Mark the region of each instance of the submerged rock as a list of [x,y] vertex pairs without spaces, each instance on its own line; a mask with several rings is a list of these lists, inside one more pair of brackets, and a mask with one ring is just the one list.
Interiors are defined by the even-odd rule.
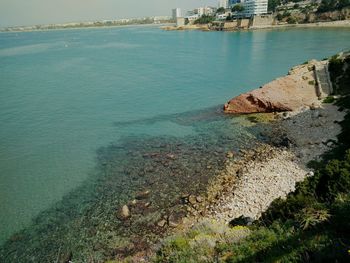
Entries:
[[234,153],[232,151],[228,151],[230,152],[227,152],[226,157],[229,158],[233,158],[234,157]]
[[128,206],[126,205],[124,205],[121,210],[121,217],[124,219],[126,219],[130,217],[130,211]]
[[137,199],[139,200],[148,198],[150,193],[150,191],[148,190],[145,191],[137,193],[136,198]]

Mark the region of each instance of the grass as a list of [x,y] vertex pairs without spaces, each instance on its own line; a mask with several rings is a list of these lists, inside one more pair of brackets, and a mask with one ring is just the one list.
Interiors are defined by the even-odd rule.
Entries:
[[[212,222],[206,222],[193,228],[186,232],[166,240],[154,259],[154,262],[303,262],[350,262],[350,140],[350,113],[346,114],[345,120],[341,122],[342,131],[338,138],[339,143],[336,148],[326,154],[321,162],[312,161],[309,165],[315,170],[315,175],[297,184],[295,192],[289,194],[286,200],[275,200],[259,221],[250,227],[231,228],[223,224]],[[350,89],[348,83],[350,75],[349,68],[344,67],[344,63],[348,63],[350,58],[340,59],[334,56],[329,64],[335,63],[330,68],[332,80],[337,86],[337,91],[341,94],[350,94]],[[345,109],[350,109],[350,96],[343,96],[335,103]]]

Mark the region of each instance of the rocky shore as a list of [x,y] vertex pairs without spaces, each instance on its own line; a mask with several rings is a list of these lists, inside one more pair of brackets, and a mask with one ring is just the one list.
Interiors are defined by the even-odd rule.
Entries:
[[[252,104],[232,112],[249,113],[279,111],[283,112],[239,116],[218,114],[212,117],[212,110],[194,115],[176,116],[175,120],[184,124],[196,122],[200,127],[201,135],[182,138],[159,137],[138,139],[128,138],[121,144],[111,145],[98,151],[98,174],[90,182],[69,195],[52,209],[41,214],[35,220],[33,226],[13,236],[0,250],[0,262],[67,262],[71,260],[75,262],[86,262],[86,258],[91,258],[90,262],[103,262],[109,259],[119,262],[129,256],[130,262],[148,262],[159,246],[159,239],[191,227],[199,221],[208,219],[228,223],[243,216],[249,222],[259,218],[262,214],[276,198],[284,198],[295,189],[295,184],[314,174],[306,167],[306,163],[317,158],[337,144],[336,136],[341,132],[339,122],[343,120],[345,112],[339,111],[335,105],[322,103],[316,85],[315,68],[325,66],[328,61],[311,61],[304,65],[294,67],[287,77],[280,78],[251,93],[270,107]],[[234,98],[228,107],[237,109]],[[245,97],[239,96],[243,104]],[[284,91],[278,93],[278,87]]]
[[[309,176],[313,176],[313,171],[307,168],[307,163],[318,159],[326,152],[337,144],[337,136],[341,131],[340,123],[344,118],[346,112],[340,111],[336,105],[324,103],[316,86],[317,76],[313,69],[327,66],[327,61],[311,61],[302,65],[292,68],[286,77],[279,78],[254,91],[238,96],[225,105],[225,112],[245,114],[263,112],[258,115],[246,115],[246,119],[265,126],[260,135],[264,138],[265,142],[259,142],[252,148],[238,152],[228,151],[226,155],[225,167],[220,174],[211,181],[207,189],[207,196],[198,202],[195,196],[185,196],[188,214],[185,219],[186,228],[205,218],[214,219],[228,223],[240,217],[248,218],[252,221],[258,219],[274,200],[278,198],[285,198],[289,193],[294,191],[296,183],[302,181]],[[265,124],[259,123],[259,120],[271,120]],[[265,117],[267,111],[268,112],[276,112]],[[253,96],[254,100],[246,99]],[[324,92],[323,96],[329,95]]]
[[[247,120],[252,121],[252,125],[263,126],[260,136],[265,139],[237,152],[232,149],[226,149],[225,158],[222,163],[223,169],[209,181],[206,192],[199,195],[192,192],[182,194],[180,198],[182,204],[185,208],[186,214],[181,218],[176,218],[176,224],[172,224],[173,217],[158,223],[162,227],[167,225],[172,226],[168,234],[186,232],[190,229],[195,228],[203,222],[220,222],[217,224],[248,225],[260,218],[263,212],[267,210],[273,201],[279,198],[285,199],[289,193],[295,191],[296,184],[314,175],[314,171],[306,166],[309,161],[317,159],[337,144],[337,135],[342,131],[339,122],[343,120],[346,112],[340,111],[337,106],[320,102],[318,106],[306,107],[294,111],[271,114],[266,117],[264,113],[257,116],[246,115]],[[140,253],[133,258],[135,263],[145,259],[144,254]],[[155,245],[154,251],[158,249],[159,245]]]
[[317,159],[323,154],[336,145],[337,141],[336,137],[341,131],[341,127],[338,123],[343,120],[346,112],[340,112],[335,105],[323,104],[319,108],[313,109],[306,108],[298,112],[292,112],[288,114],[276,114],[277,121],[269,125],[263,135],[268,139],[267,143],[258,145],[256,149],[247,151],[243,151],[243,158],[237,162],[233,161],[228,164],[222,175],[224,177],[231,177],[231,184],[225,184],[220,196],[216,197],[215,202],[208,207],[208,216],[217,220],[223,220],[227,222],[240,217],[249,218],[253,220],[258,219],[274,200],[278,198],[284,198],[291,192],[295,190],[295,184],[309,176],[313,176],[313,171],[307,168],[306,165],[309,161]]
[[328,68],[328,61],[312,61],[292,68],[287,76],[279,78],[257,89],[234,98],[224,105],[225,113],[245,114],[274,112],[274,121],[266,125],[265,129],[261,134],[266,141],[265,143],[260,143],[253,149],[241,152],[235,160],[228,161],[222,174],[216,178],[208,192],[212,192],[208,200],[210,204],[206,206],[206,216],[218,220],[222,220],[227,223],[239,217],[248,218],[252,220],[258,219],[274,200],[278,198],[284,198],[291,192],[295,190],[295,184],[309,176],[313,176],[313,171],[307,168],[307,163],[313,160],[317,160],[325,153],[337,144],[337,136],[341,131],[340,122],[344,119],[346,112],[340,110],[333,104],[322,103],[322,98],[330,94],[330,87],[325,87],[330,83],[319,83],[318,70]]
[[[251,27],[248,29],[243,29],[246,30],[250,30],[273,29],[296,28],[321,28],[325,27],[328,28],[350,28],[350,20],[339,20],[337,21],[316,22],[308,23],[295,24],[291,24],[285,23],[287,24],[267,25],[260,25]],[[174,25],[167,26],[163,26],[160,28],[166,31],[174,31],[179,30],[177,31],[190,30],[213,31],[218,31],[210,28],[208,24],[204,24],[202,25],[190,25],[180,26],[178,27]],[[230,30],[228,31],[233,31],[242,30],[241,27],[240,29]]]
[[329,93],[328,90],[319,92],[316,89],[324,89],[328,88],[318,84],[317,76],[318,72],[316,69],[321,68],[323,69],[328,66],[326,61],[319,61],[313,60],[301,65],[297,66],[291,69],[286,76],[278,78],[267,84],[255,90],[240,95],[232,99],[224,105],[224,112],[227,113],[244,114],[269,112],[296,111],[304,107],[309,107],[313,105],[320,105],[320,100],[323,95]]
[[[269,207],[272,202],[279,198],[285,199],[288,194],[294,191],[297,183],[314,174],[313,170],[307,168],[307,163],[320,157],[337,144],[337,136],[341,131],[340,123],[347,112],[339,111],[338,107],[332,104],[323,103],[317,91],[315,83],[308,83],[316,80],[313,70],[316,66],[325,66],[328,61],[311,61],[305,64],[293,68],[287,77],[280,78],[266,85],[261,89],[252,92],[264,96],[266,105],[278,105],[278,101],[283,106],[274,108],[275,113],[263,113],[255,115],[246,115],[246,119],[251,122],[252,126],[260,126],[262,141],[258,141],[252,146],[241,149],[237,152],[233,149],[226,148],[225,157],[222,163],[223,169],[209,181],[205,193],[184,192],[180,197],[180,201],[186,213],[179,217],[172,217],[158,221],[158,226],[171,228],[168,234],[185,231],[203,221],[217,221],[229,224],[249,224],[258,219]],[[134,257],[135,263],[144,258],[142,252]],[[260,112],[255,110],[244,112],[248,108],[242,108],[240,113]],[[283,92],[278,94],[277,91],[282,83]],[[268,112],[272,111],[262,107],[262,112]],[[271,91],[276,92],[276,98]]]

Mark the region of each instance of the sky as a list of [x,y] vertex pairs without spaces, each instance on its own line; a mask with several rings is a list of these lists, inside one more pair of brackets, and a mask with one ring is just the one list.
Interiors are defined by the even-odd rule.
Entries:
[[208,5],[213,6],[217,6],[218,0],[0,0],[0,27],[43,24],[87,21],[138,17],[164,15],[171,15],[171,8],[179,7],[183,10],[189,10],[198,7]]

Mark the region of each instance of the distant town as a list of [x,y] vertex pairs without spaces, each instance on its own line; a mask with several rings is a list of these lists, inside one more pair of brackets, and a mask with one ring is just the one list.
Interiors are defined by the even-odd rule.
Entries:
[[193,29],[197,27],[203,30],[230,30],[267,27],[294,24],[301,24],[321,22],[329,22],[350,19],[350,0],[257,0],[220,0],[217,7],[206,6],[197,8],[183,13],[180,7],[172,10],[172,18],[176,23],[176,27],[168,27],[169,30],[182,29]]
[[204,16],[209,16],[207,17],[215,16],[215,20],[225,20],[238,17],[250,17],[256,15],[268,14],[268,0],[220,0],[218,3],[218,7],[213,7],[207,6],[203,7],[199,7],[193,10],[187,12],[185,16],[183,16],[180,8],[173,9],[172,16],[174,20],[176,20],[178,25],[192,23],[197,20]]
[[128,18],[112,20],[107,20],[87,22],[77,22],[56,24],[8,27],[0,29],[1,32],[21,31],[44,30],[77,28],[104,27],[113,26],[161,24],[172,24],[176,26],[167,26],[163,29],[171,30],[194,29],[199,28],[203,30],[223,30],[227,31],[232,30],[254,28],[260,28],[292,24],[300,24],[346,20],[350,20],[350,0],[220,0],[216,7],[210,6],[199,7],[188,11],[183,11],[181,7],[174,8],[169,16],[158,16],[139,18]]
[[45,30],[63,29],[76,28],[85,28],[100,27],[117,26],[136,25],[157,24],[161,24],[174,23],[172,16],[153,16],[155,17],[133,18],[129,18],[112,20],[108,20],[85,22],[77,22],[57,24],[36,25],[32,26],[22,26],[8,27],[0,29],[1,32],[22,31]]

